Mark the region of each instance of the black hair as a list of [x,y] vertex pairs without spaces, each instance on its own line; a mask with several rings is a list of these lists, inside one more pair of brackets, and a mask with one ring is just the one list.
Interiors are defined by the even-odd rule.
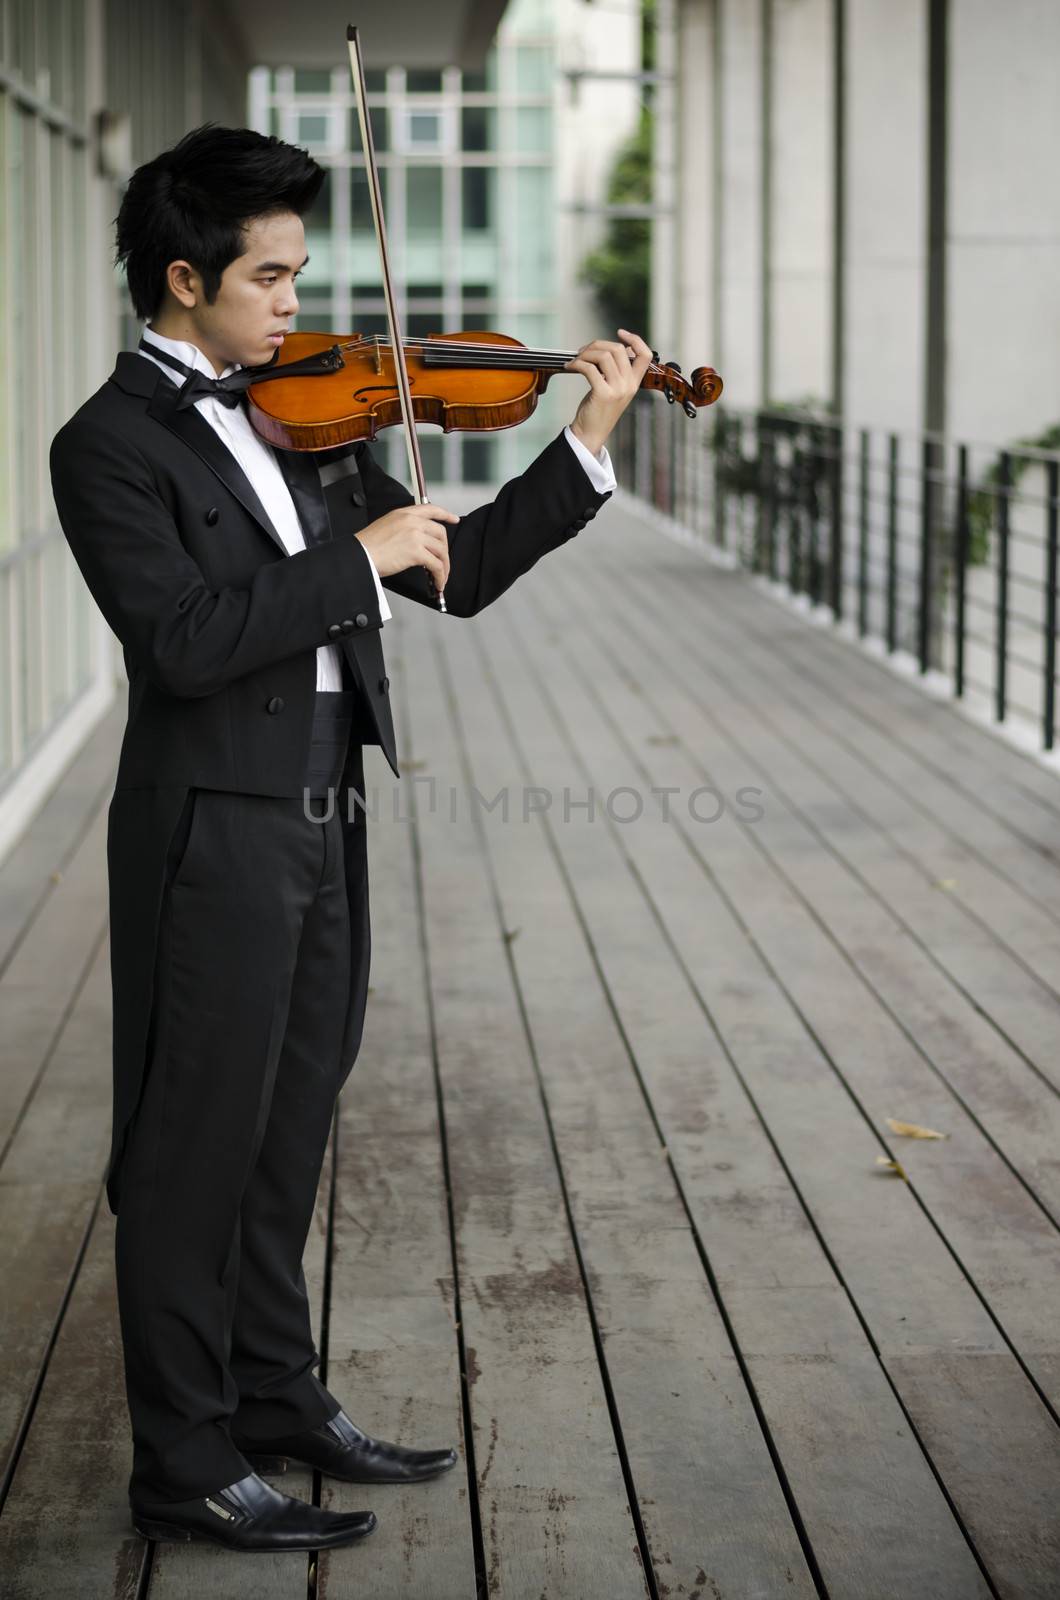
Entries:
[[235,129],[206,124],[189,133],[174,146],[136,169],[130,178],[116,218],[116,263],[124,264],[132,303],[139,319],[156,316],[164,298],[166,268],[174,260],[185,259],[201,274],[207,302],[215,301],[225,268],[245,250],[245,229],[253,219],[287,210],[302,217],[315,199],[325,178],[325,170],[300,148],[249,129]]

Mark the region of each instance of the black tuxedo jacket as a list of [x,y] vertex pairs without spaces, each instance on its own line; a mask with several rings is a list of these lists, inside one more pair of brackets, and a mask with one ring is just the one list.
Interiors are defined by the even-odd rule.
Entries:
[[[360,691],[354,740],[335,804],[343,825],[351,925],[367,937],[367,876],[363,808],[347,805],[347,789],[363,790],[362,745],[377,742],[398,773],[381,637],[382,625],[369,559],[355,532],[413,497],[379,467],[366,444],[310,454],[276,452],[307,536],[307,550],[289,556],[249,481],[226,446],[194,408],[176,412],[177,385],[140,354],[124,353],[111,376],[56,435],[51,448],[52,485],[62,529],[93,597],[122,644],[129,682],[128,715],[108,824],[114,1075],[113,1136],[107,1186],[111,1210],[118,1209],[118,1167],[125,1134],[142,1086],[166,859],[189,788],[200,787],[302,799],[316,685],[316,647],[337,641],[345,658],[344,682]],[[493,500],[447,528],[452,566],[444,595],[451,616],[470,616],[492,602],[541,557],[579,531],[608,497],[596,492],[562,433]],[[382,580],[388,590],[434,607],[433,591],[421,567]],[[359,1021],[350,1019],[348,1041],[351,1062],[359,1043]]]
[[[236,458],[194,407],[176,411],[177,387],[159,367],[138,354],[122,353],[112,376],[55,436],[51,451],[52,484],[61,526],[92,595],[123,646],[129,685],[129,714],[116,783],[118,789],[188,785],[300,798],[316,684],[316,646],[340,643],[360,700],[359,741],[379,744],[396,774],[398,770],[380,634],[382,626],[370,564],[355,532],[413,497],[378,466],[367,444],[313,453],[276,452],[307,535],[307,550],[289,556]],[[491,603],[543,555],[575,534],[609,496],[598,494],[561,433],[496,498],[448,527],[451,566],[445,596],[449,614],[468,617]],[[433,607],[433,593],[422,567],[383,579],[386,589]]]

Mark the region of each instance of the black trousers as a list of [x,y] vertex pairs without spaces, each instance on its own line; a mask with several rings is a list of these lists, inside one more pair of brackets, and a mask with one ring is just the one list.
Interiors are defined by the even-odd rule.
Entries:
[[[116,1275],[133,1448],[130,1493],[142,1499],[184,1499],[220,1488],[252,1470],[232,1439],[263,1440],[318,1425],[341,1407],[313,1373],[317,1362],[302,1262],[337,1096],[360,1043],[370,955],[364,816],[357,812],[356,861],[346,862],[341,821],[348,799],[333,788],[331,801],[258,796],[203,789],[191,789],[170,849],[157,950],[155,994],[143,1090],[125,1153],[116,1238]],[[341,721],[351,695],[319,695],[308,792],[335,784],[350,723]],[[355,925],[351,928],[347,873],[354,887]]]

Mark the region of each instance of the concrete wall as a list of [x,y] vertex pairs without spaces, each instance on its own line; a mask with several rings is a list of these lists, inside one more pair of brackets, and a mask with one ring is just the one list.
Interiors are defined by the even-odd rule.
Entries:
[[[1060,7],[1052,0],[1014,0],[1002,9],[986,0],[677,0],[677,186],[681,266],[675,281],[677,346],[723,372],[729,404],[838,397],[851,424],[910,431],[926,426],[929,393],[941,425],[953,436],[1004,444],[1060,421],[1060,188],[1053,170],[1060,141]],[[933,148],[942,153],[936,184],[936,254],[929,238],[929,172]],[[842,36],[842,130],[836,115],[836,24]],[[944,51],[932,80],[928,41],[933,21]]]

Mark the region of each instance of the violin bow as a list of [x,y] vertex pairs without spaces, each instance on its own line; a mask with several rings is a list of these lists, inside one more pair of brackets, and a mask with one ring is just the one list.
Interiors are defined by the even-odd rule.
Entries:
[[[347,25],[347,40],[374,225],[380,254],[386,311],[396,381],[408,454],[410,473],[419,505],[429,504],[414,417],[409,379],[390,269],[384,217],[371,127],[367,104],[367,93],[358,27]],[[433,577],[425,567],[440,610],[446,612],[444,593],[434,588]]]

